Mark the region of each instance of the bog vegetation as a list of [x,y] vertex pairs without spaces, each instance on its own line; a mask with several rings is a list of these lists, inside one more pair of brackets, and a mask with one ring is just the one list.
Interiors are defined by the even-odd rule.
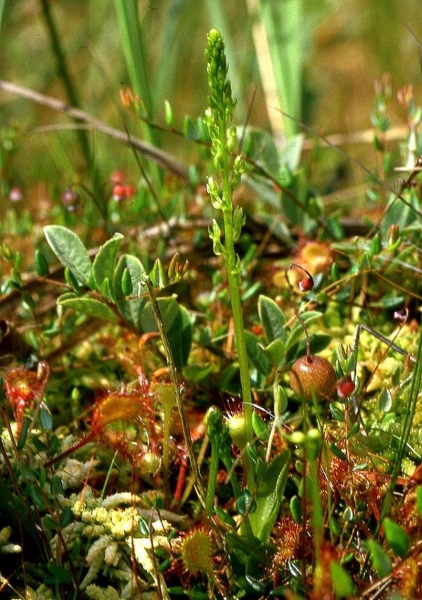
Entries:
[[[262,8],[259,34],[267,41],[283,112],[276,111],[285,131],[282,138],[238,121],[228,51],[236,61],[236,45],[215,28],[191,51],[206,56],[202,66],[207,79],[207,109],[178,126],[171,101],[165,102],[162,121],[152,119],[152,99],[137,2],[115,2],[130,82],[116,98],[125,123],[138,123],[138,130],[114,128],[78,108],[77,88],[68,70],[49,2],[41,3],[70,103],[65,103],[3,80],[0,89],[71,116],[78,161],[86,165],[63,190],[53,177],[44,183],[48,198],[14,183],[11,176],[21,143],[15,123],[2,127],[1,289],[0,306],[0,590],[4,597],[31,599],[163,599],[366,598],[411,599],[422,597],[422,431],[420,302],[422,293],[420,176],[422,152],[418,134],[422,113],[411,85],[394,92],[388,75],[376,84],[371,137],[378,167],[370,170],[367,160],[339,156],[301,122],[301,36],[283,47],[277,36],[280,26],[301,28],[301,3],[289,2],[289,20],[282,8]],[[88,126],[133,157],[133,171],[114,165],[105,179],[100,177],[101,152],[92,150]],[[177,136],[190,150],[189,162],[162,148],[162,139]],[[404,113],[401,142],[390,141],[390,106]],[[363,181],[359,189],[349,187],[342,169],[350,160]]]

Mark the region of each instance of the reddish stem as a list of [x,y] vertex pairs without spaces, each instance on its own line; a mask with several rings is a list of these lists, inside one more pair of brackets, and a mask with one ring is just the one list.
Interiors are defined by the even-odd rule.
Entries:
[[44,464],[45,469],[46,468],[63,459],[87,444],[94,439],[97,435],[97,431],[91,431],[84,437],[75,444],[60,454],[52,458]]

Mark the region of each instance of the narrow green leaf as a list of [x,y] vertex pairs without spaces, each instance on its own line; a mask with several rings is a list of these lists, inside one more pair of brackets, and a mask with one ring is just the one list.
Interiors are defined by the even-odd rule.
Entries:
[[56,475],[53,475],[50,485],[51,495],[56,496],[63,493],[63,487],[62,483],[61,478]]
[[396,524],[391,518],[386,517],[383,522],[383,524],[386,540],[388,545],[395,553],[401,557],[404,557],[407,553],[409,549],[409,539],[407,535],[400,525]]
[[341,598],[353,595],[354,591],[354,585],[352,580],[350,576],[347,572],[341,565],[334,561],[332,561],[329,567],[332,580],[333,587],[337,598]]
[[[265,2],[259,3],[260,18],[265,30],[275,82],[278,97],[281,109],[287,114],[300,120],[301,116],[302,87],[303,39],[303,13],[302,2],[295,0],[280,2]],[[285,116],[284,121],[284,132],[287,138],[291,137],[296,132],[297,124]],[[258,47],[257,51],[259,56],[260,52]]]
[[183,127],[183,133],[187,140],[190,141],[196,141],[198,138],[198,133],[195,121],[190,117],[186,115],[184,120]]
[[89,296],[86,295],[81,297],[67,298],[60,297],[57,302],[62,306],[84,314],[114,322],[117,322],[117,317],[113,310],[106,304]]
[[188,311],[184,306],[179,305],[179,310],[173,325],[168,333],[168,337],[176,367],[180,369],[187,364],[192,344],[193,330],[192,321]]
[[42,520],[43,529],[44,528],[50,530],[55,530],[59,528],[60,526],[58,522],[54,519],[48,516],[45,516]]
[[[168,333],[173,324],[178,312],[179,306],[176,298],[172,296],[173,297],[158,298],[157,300],[165,330]],[[158,331],[151,303],[148,301],[142,313],[141,318],[142,330],[146,332],[151,332]]]
[[332,442],[331,442],[329,446],[330,449],[335,456],[341,460],[346,462],[347,460],[347,458],[345,454],[337,445]]
[[[381,299],[379,303],[382,308],[387,309],[392,309],[402,307],[406,299],[404,296],[391,295],[385,294]],[[375,306],[377,305],[374,302]]]
[[422,485],[419,485],[416,490],[416,503],[418,512],[420,517],[422,517]]
[[130,296],[133,292],[133,287],[132,280],[130,272],[128,268],[125,268],[122,275],[121,285],[121,289],[125,297],[126,296]]
[[71,523],[73,519],[73,515],[72,511],[69,507],[65,507],[60,517],[60,526],[65,527]]
[[114,295],[114,288],[111,287],[109,278],[106,277],[102,282],[102,286],[100,291],[103,296],[114,301],[115,300]]
[[392,397],[391,393],[389,389],[384,389],[379,396],[378,401],[378,406],[379,410],[386,413],[390,411],[392,407]]
[[113,278],[113,284],[116,304],[121,315],[127,321],[129,325],[141,331],[141,324],[140,320],[142,311],[147,301],[145,297],[139,298],[126,298],[121,286],[122,279],[125,268],[129,271],[132,283],[132,289],[136,295],[138,288],[146,274],[146,272],[140,260],[132,255],[126,254],[121,256],[114,271]]
[[53,427],[53,422],[51,414],[49,410],[44,406],[42,406],[40,412],[40,422],[42,427],[44,431],[51,431]]
[[138,528],[140,533],[144,536],[148,536],[150,532],[149,522],[143,517],[141,515],[138,521]]
[[259,486],[259,482],[265,479],[267,475],[268,469],[267,470],[267,465],[262,458],[258,456],[256,460],[255,472],[256,480],[256,481]]
[[280,339],[276,339],[269,344],[263,350],[267,356],[275,366],[279,367],[282,366],[285,361],[286,349],[285,343]]
[[49,273],[49,266],[47,261],[42,251],[38,248],[35,250],[34,263],[35,270],[38,276],[43,277],[47,277]]
[[124,236],[119,233],[115,233],[114,236],[101,246],[93,262],[92,269],[93,277],[97,290],[101,292],[107,299],[112,299],[110,287],[105,286],[104,283],[106,279],[112,282],[116,259],[120,244]]
[[219,517],[222,521],[226,523],[232,527],[236,527],[236,522],[231,515],[230,515],[218,507],[216,505],[215,510],[215,512]]
[[278,515],[283,498],[288,476],[290,465],[290,452],[285,450],[274,458],[271,462],[267,464],[267,476],[265,480],[261,482],[257,489],[255,498],[257,507],[255,512],[249,516],[254,535],[264,542],[268,541],[271,532]]
[[91,262],[87,251],[83,243],[77,235],[72,231],[62,226],[56,225],[44,226],[44,234],[51,248],[62,264],[70,270],[80,284],[88,286],[90,282],[91,270]]
[[375,234],[371,241],[369,253],[370,256],[373,257],[381,252],[382,248],[381,241],[379,233]]
[[171,105],[168,100],[164,100],[164,108],[165,122],[167,127],[172,127],[174,123],[173,113]]
[[[142,112],[151,120],[154,114],[154,95],[155,87],[152,83],[151,78],[151,69],[148,68],[148,53],[149,45],[145,43],[145,35],[143,25],[143,19],[140,18],[139,12],[139,8],[137,0],[115,0],[115,7],[119,29],[121,43],[130,79],[131,86],[133,90],[142,100]],[[140,125],[147,140],[157,146],[159,146],[159,135],[147,122],[143,123],[141,121]]]
[[66,267],[64,271],[64,277],[67,284],[73,288],[75,292],[79,294],[81,290],[81,286],[74,274],[72,272],[70,269]]
[[168,278],[162,264],[161,259],[157,258],[154,263],[153,267],[150,273],[149,272],[149,277],[151,281],[153,286],[161,289],[167,285]]
[[26,418],[23,420],[22,429],[19,438],[18,442],[17,447],[18,450],[22,450],[26,443],[27,439],[28,430],[30,422],[30,420]]
[[32,499],[35,505],[39,508],[44,510],[46,507],[45,499],[41,492],[36,485],[35,485],[31,483],[28,487]]
[[39,482],[40,489],[44,489],[44,488],[46,484],[47,477],[46,470],[42,465],[38,470],[38,484]]
[[214,370],[214,366],[211,364],[190,364],[183,368],[183,377],[189,382],[194,384],[198,384],[202,382],[208,378]]
[[[188,312],[184,307],[179,305],[175,297],[170,297],[166,298],[159,298],[157,299],[163,324],[169,341],[176,367],[180,368],[186,365],[189,356],[192,340],[193,329],[190,317]],[[147,302],[141,315],[140,322],[141,328],[143,332],[157,331],[155,319],[150,302]]]
[[249,331],[245,331],[245,338],[248,357],[253,366],[258,370],[258,372],[264,375],[268,375],[271,371],[273,366],[271,362],[266,355],[260,344],[260,339],[255,335]]
[[247,511],[251,514],[255,513],[256,508],[256,504],[253,500],[251,493],[246,489],[244,489],[239,496],[236,501],[236,508],[239,514],[243,515]]
[[47,568],[50,574],[48,580],[52,580],[49,582],[58,584],[59,583],[67,584],[71,583],[72,579],[72,574],[69,569],[53,563],[47,564]]
[[252,426],[255,434],[258,438],[262,440],[266,440],[269,438],[270,432],[267,425],[257,413],[253,411],[252,416]]
[[369,540],[367,543],[371,559],[374,567],[379,577],[383,578],[388,576],[391,572],[392,568],[391,560],[386,552],[380,544],[374,540]]
[[287,409],[288,404],[288,400],[287,395],[282,386],[278,385],[275,391],[274,396],[274,401],[275,413],[276,417],[282,415]]
[[269,342],[279,339],[285,341],[287,333],[285,327],[285,317],[283,312],[273,299],[263,295],[260,295],[258,301],[258,313],[267,338]]

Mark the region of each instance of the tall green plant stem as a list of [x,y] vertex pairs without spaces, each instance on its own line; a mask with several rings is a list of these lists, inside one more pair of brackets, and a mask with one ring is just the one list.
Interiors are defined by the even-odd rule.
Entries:
[[205,507],[205,500],[206,496],[194,451],[187,418],[180,389],[180,383],[171,348],[164,327],[158,303],[154,293],[150,279],[146,276],[144,281],[147,291],[160,337],[163,345],[174,393],[174,398],[179,414],[184,438],[195,481],[195,485],[198,497],[203,507]]
[[[252,413],[251,390],[249,369],[244,328],[239,287],[240,281],[238,266],[236,264],[236,256],[234,247],[233,224],[233,218],[232,213],[228,211],[224,211],[225,248],[226,250],[225,256],[233,319],[236,347],[238,358],[245,422],[245,433],[246,443],[251,442],[253,437],[252,420]],[[254,476],[253,465],[246,452],[244,462],[246,467],[247,483],[248,489],[252,491],[254,483]]]
[[240,275],[235,252],[233,230],[233,216],[232,211],[223,210],[224,222],[225,246],[225,257],[230,294],[236,344],[238,359],[246,425],[246,434],[247,442],[253,438],[252,419],[251,387],[247,352],[240,293]]
[[[209,176],[207,188],[214,208],[223,212],[224,234],[224,244],[221,239],[221,230],[215,219],[209,230],[215,255],[224,255],[226,265],[240,375],[245,422],[245,441],[250,443],[253,437],[251,393],[249,370],[240,294],[240,282],[241,266],[239,257],[235,254],[235,242],[239,239],[244,220],[242,209],[233,205],[233,191],[239,184],[244,167],[243,162],[238,155],[233,161],[232,155],[236,142],[236,131],[232,121],[233,110],[235,103],[232,97],[230,81],[227,76],[228,71],[223,41],[220,33],[216,29],[209,31],[206,51],[210,106],[205,116],[211,140],[211,150],[216,178]],[[244,458],[248,488],[252,489],[254,482],[253,464],[246,452]]]

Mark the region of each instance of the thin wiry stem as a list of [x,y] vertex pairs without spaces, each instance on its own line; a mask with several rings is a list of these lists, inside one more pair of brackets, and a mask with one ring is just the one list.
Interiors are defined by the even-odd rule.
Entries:
[[167,335],[165,331],[159,307],[150,279],[145,276],[144,281],[151,304],[157,327],[163,345],[171,380],[173,387],[177,406],[181,421],[182,429],[191,466],[195,480],[195,485],[198,497],[203,507],[205,507],[205,500],[206,496],[201,476],[193,449],[189,426],[183,404],[183,399],[181,394],[179,376],[174,361],[172,352]]
[[0,90],[15,94],[57,111],[66,113],[68,116],[90,124],[97,130],[121,142],[126,145],[132,146],[154,161],[158,164],[172,171],[187,181],[189,177],[187,167],[170,154],[140,139],[130,136],[125,132],[113,128],[105,124],[100,120],[79,109],[72,107],[61,101],[49,96],[43,95],[24,87],[0,79]]

